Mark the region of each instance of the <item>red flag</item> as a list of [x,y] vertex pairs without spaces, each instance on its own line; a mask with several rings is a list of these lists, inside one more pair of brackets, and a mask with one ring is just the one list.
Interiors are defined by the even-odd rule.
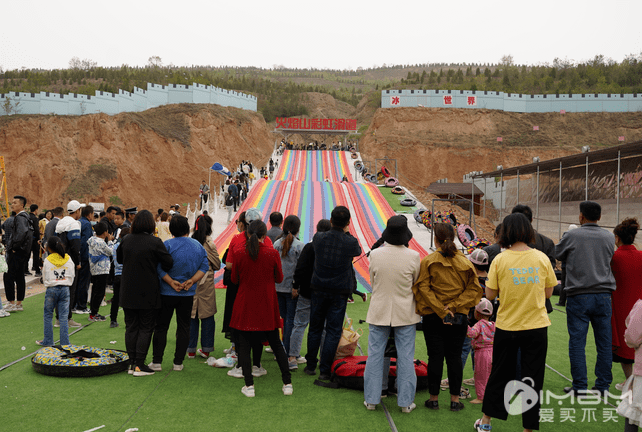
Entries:
[[500,142],[502,142],[502,137],[497,137],[497,141]]

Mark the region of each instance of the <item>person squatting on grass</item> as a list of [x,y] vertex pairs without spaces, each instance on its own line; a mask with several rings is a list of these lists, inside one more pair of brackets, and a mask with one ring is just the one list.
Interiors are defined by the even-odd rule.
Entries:
[[147,209],[137,213],[131,228],[131,233],[124,238],[117,250],[116,258],[123,266],[121,285],[120,304],[123,307],[126,327],[125,334],[125,344],[131,363],[130,374],[137,376],[151,375],[155,372],[144,363],[149,349],[156,320],[156,316],[161,306],[160,284],[157,271],[157,266],[166,271],[170,271],[174,261],[161,240],[153,235],[155,228],[153,215]]
[[[274,244],[274,248],[279,254],[281,258],[281,264],[284,277],[282,282],[276,284],[276,288],[280,313],[284,322],[283,329],[283,344],[287,353],[289,353],[291,336],[297,305],[298,295],[293,295],[292,290],[294,272],[304,244],[297,238],[301,223],[300,219],[295,215],[290,215],[285,218],[282,235]],[[291,369],[298,369],[296,360],[289,364]]]
[[278,329],[280,322],[280,318],[275,284],[284,281],[279,253],[265,242],[268,227],[260,220],[255,220],[248,226],[247,233],[248,237],[244,251],[235,251],[235,260],[232,271],[232,281],[238,284],[238,290],[229,326],[235,330],[235,338],[237,345],[238,360],[242,370],[245,384],[241,391],[247,397],[255,397],[253,375],[261,376],[266,373],[263,368],[253,369],[250,351],[263,351],[262,340],[267,339],[276,357],[282,376],[284,395],[291,395],[293,391],[287,355],[279,337]]
[[[533,243],[535,233],[527,217],[520,213],[512,213],[503,220],[499,243],[506,250],[497,256],[492,262],[486,287],[486,299],[492,300],[499,296],[501,300],[497,316],[492,361],[492,367],[485,393],[482,407],[483,417],[475,422],[476,431],[491,431],[491,418],[507,419],[508,415],[504,401],[505,390],[508,382],[515,379],[518,350],[521,350],[522,379],[539,394],[543,387],[548,343],[547,336],[547,327],[551,325],[546,309],[545,300],[550,298],[557,283],[557,279],[549,258],[542,252],[531,248],[527,245]],[[524,431],[539,430],[539,412],[541,401],[538,400],[521,415]]]
[[[197,352],[202,357],[207,358],[214,349],[215,315],[217,311],[214,275],[220,268],[221,263],[217,249],[211,236],[212,232],[212,218],[206,214],[198,217],[195,223],[195,230],[192,237],[204,246],[207,256],[209,267],[205,275],[198,283],[194,297],[191,315],[189,344],[187,350],[189,358],[194,358]],[[201,348],[197,350],[199,329],[199,322],[201,326]]]
[[176,312],[176,345],[173,363],[173,371],[179,371],[183,369],[183,363],[189,343],[190,320],[192,311],[194,295],[197,287],[197,282],[201,280],[209,268],[209,261],[204,247],[196,240],[189,237],[190,227],[186,217],[178,215],[173,217],[170,223],[170,231],[174,237],[164,243],[167,250],[173,259],[173,266],[167,271],[159,266],[157,275],[160,279],[161,308],[157,319],[153,337],[153,361],[148,366],[153,370],[162,371],[162,361],[167,341],[167,333],[175,310]]
[[439,409],[438,399],[444,359],[446,360],[450,395],[450,411],[460,411],[465,407],[459,400],[463,375],[461,355],[467,329],[467,315],[470,309],[478,303],[482,296],[482,291],[474,266],[454,245],[455,230],[453,226],[445,223],[439,223],[434,226],[435,243],[438,250],[427,256],[421,261],[421,272],[419,278],[412,288],[417,302],[417,313],[423,316],[423,329],[428,352],[428,376],[430,399],[425,401],[425,406],[430,409]]
[[412,238],[412,234],[408,228],[406,216],[393,216],[388,220],[386,228],[382,234],[385,245],[372,251],[370,255],[370,278],[372,286],[372,296],[366,320],[369,324],[368,355],[364,376],[364,404],[368,410],[374,410],[381,400],[383,380],[388,380],[388,368],[384,364],[384,354],[389,336],[393,334],[397,353],[397,388],[398,394],[397,403],[405,414],[417,408],[414,402],[417,380],[413,361],[415,350],[416,324],[421,321],[416,312],[416,302],[411,288],[419,277],[420,267],[420,254],[406,246]]
[[60,345],[69,345],[68,322],[68,311],[70,303],[70,298],[69,287],[73,285],[73,281],[75,276],[75,266],[69,255],[67,255],[61,241],[58,237],[51,237],[46,244],[48,255],[43,264],[43,283],[46,289],[44,308],[44,339],[36,342],[40,346],[54,346],[54,340],[52,320],[54,308],[57,307],[60,312]]

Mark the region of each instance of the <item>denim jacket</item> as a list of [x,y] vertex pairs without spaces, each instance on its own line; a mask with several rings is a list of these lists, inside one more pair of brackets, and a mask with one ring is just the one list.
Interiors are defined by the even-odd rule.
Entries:
[[298,259],[305,244],[295,237],[287,254],[284,258],[282,255],[283,243],[286,237],[282,237],[274,243],[274,247],[279,253],[280,258],[281,256],[282,269],[284,277],[282,282],[276,284],[276,291],[282,293],[291,293],[293,286],[293,278]]

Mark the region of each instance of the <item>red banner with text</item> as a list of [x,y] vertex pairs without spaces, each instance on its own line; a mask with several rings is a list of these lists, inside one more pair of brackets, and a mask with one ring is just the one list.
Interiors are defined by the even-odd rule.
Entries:
[[357,119],[317,119],[282,118],[278,117],[276,119],[276,128],[307,130],[318,130],[357,131]]

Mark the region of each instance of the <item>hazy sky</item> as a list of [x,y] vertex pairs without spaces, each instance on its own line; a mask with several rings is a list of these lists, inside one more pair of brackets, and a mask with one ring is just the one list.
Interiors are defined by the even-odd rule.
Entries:
[[413,0],[384,2],[355,0],[293,1],[236,0],[192,1],[169,3],[137,0],[101,2],[70,0],[22,0],[3,3],[0,30],[0,67],[5,69],[30,68],[66,68],[70,59],[75,56],[96,61],[100,66],[145,65],[150,56],[160,56],[164,64],[185,65],[284,66],[343,69],[388,64],[412,64],[438,62],[497,63],[503,55],[512,54],[516,64],[552,63],[556,57],[582,61],[601,54],[620,63],[626,55],[642,53],[642,26],[638,23],[642,12],[642,0],[545,0],[526,2],[501,0],[417,1]]

